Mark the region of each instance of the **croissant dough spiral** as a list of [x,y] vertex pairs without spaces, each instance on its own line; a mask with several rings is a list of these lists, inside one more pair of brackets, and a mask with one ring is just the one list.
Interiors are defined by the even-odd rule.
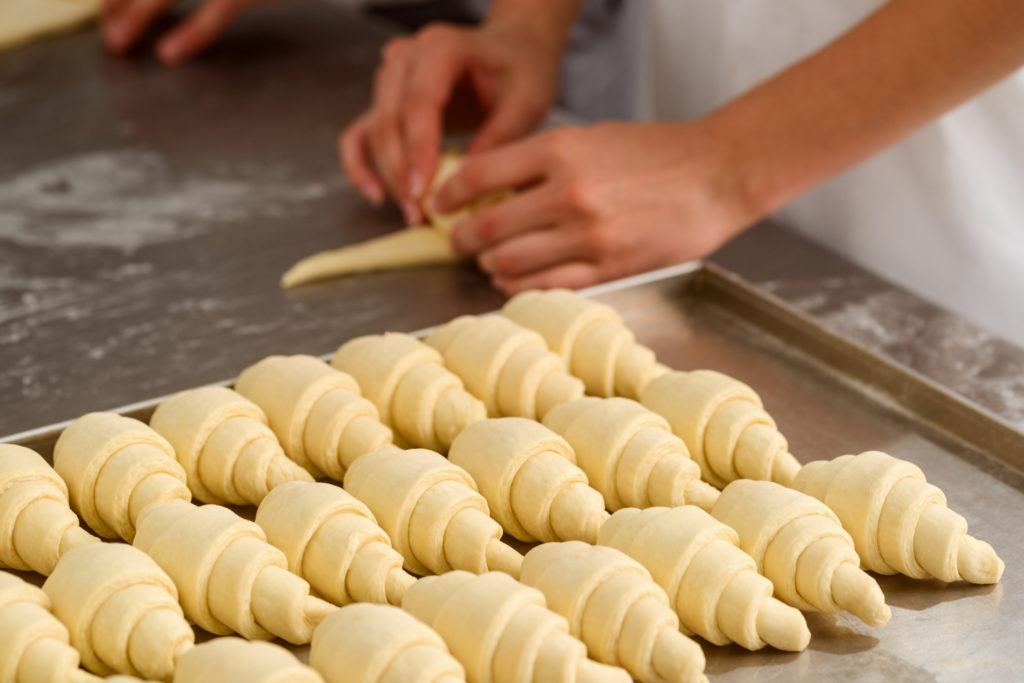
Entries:
[[685,443],[671,432],[668,421],[631,399],[584,397],[555,407],[544,418],[544,425],[565,438],[575,452],[578,466],[585,472],[592,486],[603,494],[606,508],[612,511],[625,507],[676,506],[691,503],[708,510],[720,494],[715,488],[700,480],[701,469],[690,457]]
[[539,420],[554,406],[583,396],[583,382],[567,373],[563,361],[548,349],[541,336],[501,316],[459,316],[429,335],[424,341],[441,353],[448,368],[464,381],[468,390],[483,401],[490,417],[515,416]]
[[294,655],[281,646],[265,642],[253,642],[234,637],[220,637],[198,645],[184,654],[175,673],[172,683],[323,683],[323,679],[314,669],[299,662]]
[[771,582],[759,574],[754,560],[740,548],[737,532],[693,505],[672,508],[654,507],[643,510],[626,508],[618,511],[601,527],[598,542],[624,552],[649,570],[654,580],[666,591],[683,627],[717,646],[735,642],[750,650],[758,650],[767,644],[782,650],[801,651],[807,647],[811,635],[800,611],[775,599]]
[[51,611],[51,601],[41,589],[10,573],[0,571],[0,683],[97,683],[100,679],[79,668],[80,654],[71,646],[67,629]]
[[589,487],[586,474],[575,465],[576,456],[566,441],[539,423],[523,418],[490,419],[470,425],[454,441],[449,453],[449,460],[467,471],[476,483],[491,509],[492,514],[506,532],[523,542],[570,540],[595,541],[600,524],[608,517],[601,494]]
[[567,619],[571,634],[586,643],[590,656],[598,661],[622,667],[642,683],[678,683],[706,680],[703,674],[705,659],[700,646],[678,631],[679,619],[668,605],[668,598],[642,565],[614,548],[573,541],[561,543],[547,543],[535,547],[525,555],[521,580],[525,584],[541,590],[550,609]]
[[344,481],[345,489],[367,506],[405,560],[405,569],[419,575],[448,572],[453,569],[462,569],[478,573],[498,568],[517,577],[523,556],[500,541],[502,528],[489,517],[488,506],[469,474],[437,453],[423,449],[404,450],[393,448],[364,455],[349,468]]
[[194,644],[194,633],[182,614],[176,588],[166,573],[149,557],[134,547],[119,543],[98,543],[81,546],[65,554],[42,587],[52,604],[54,613],[68,629],[71,643],[80,653],[83,667],[103,676],[116,672],[160,680],[169,680],[179,659]]
[[541,334],[548,346],[564,360],[571,373],[582,379],[589,394],[605,397],[620,395],[637,400],[650,381],[669,370],[658,363],[652,350],[636,343],[634,334],[626,327],[618,313],[609,306],[590,300],[570,290],[553,289],[544,291],[530,290],[513,296],[503,307],[502,315]]
[[104,538],[122,538],[130,543],[135,538],[137,518],[148,505],[174,500],[191,501],[191,493],[186,484],[186,474],[176,459],[173,447],[162,436],[140,421],[109,413],[90,413],[77,419],[62,432],[54,448],[54,468],[68,485],[72,507],[79,513],[90,528]]
[[339,610],[325,619],[314,634],[310,651],[310,663],[324,678],[327,683],[453,683],[466,680],[464,668],[450,653],[443,639],[430,627],[397,607],[375,604],[351,604]]
[[379,421],[378,411],[373,404],[361,396],[358,383],[350,376],[311,356],[294,355],[290,356],[270,356],[247,368],[239,375],[235,389],[263,409],[286,454],[316,478],[328,477],[337,481],[342,480],[348,467],[361,455],[388,447],[391,443],[391,431]]
[[196,498],[207,503],[243,505],[257,505],[275,485],[287,481],[312,481],[312,477],[303,469],[287,458],[267,423],[266,417],[257,405],[232,390],[218,386],[208,386],[176,393],[158,406],[150,420],[150,426],[168,440],[186,473],[188,486]]
[[77,511],[109,532],[114,530],[152,557],[174,582],[187,616],[209,632],[222,635],[235,632],[251,639],[277,636],[296,644],[307,643],[313,628],[334,606],[309,595],[309,584],[287,570],[285,554],[269,544],[259,526],[216,504],[194,506],[184,482],[186,477],[169,443],[143,423],[133,419],[105,413],[92,413],[76,420],[59,437],[54,456],[58,471],[66,472],[73,501],[81,501]]
[[998,583],[1005,566],[990,545],[967,534],[967,520],[948,508],[943,491],[925,481],[925,475],[916,465],[878,451],[870,451],[855,455],[843,455],[831,461],[816,461],[808,464],[796,477],[793,487],[822,501],[834,511],[851,536],[864,567],[883,574],[901,573],[914,578],[934,577],[947,582],[962,580],[978,584]]
[[576,682],[629,683],[629,675],[623,670],[594,662],[586,658],[586,646],[568,634],[568,624],[563,617],[547,609],[542,592],[523,585],[504,573],[494,572],[478,575],[453,570],[445,575],[422,578],[408,590],[403,601],[403,609],[433,628],[444,639],[454,656],[465,666],[467,678],[471,683],[499,683],[529,681],[537,683]]
[[719,372],[708,370],[695,370],[690,372],[672,371],[652,380],[642,393],[641,400],[644,406],[666,418],[675,434],[685,441],[692,458],[699,464],[704,480],[719,488],[736,479],[772,480],[787,485],[792,482],[801,465],[788,451],[787,441],[777,429],[773,419],[764,411],[760,397],[747,385]]
[[70,508],[68,490],[65,482],[41,456],[30,449],[15,445],[0,444],[0,567],[50,575],[62,554],[75,547],[98,540],[80,527],[78,518]]
[[869,625],[879,627],[887,623],[891,615],[879,585],[859,568],[860,560],[854,548],[853,541],[830,509],[815,498],[768,481],[738,480],[726,486],[710,514],[737,532],[741,548],[754,559],[760,572],[771,580],[780,599],[800,609],[837,613],[845,609]]
[[330,364],[356,379],[364,394],[378,409],[383,423],[396,431],[397,435],[413,446],[443,452],[447,451],[453,438],[467,426],[486,417],[486,408],[481,401],[466,391],[461,380],[444,366],[442,357],[438,351],[415,338],[402,333],[389,333],[381,335],[369,335],[348,341],[338,349]]
[[270,543],[285,553],[290,571],[309,581],[312,587],[328,600],[340,606],[355,601],[400,604],[402,595],[415,579],[402,570],[403,560],[401,555],[392,549],[390,539],[365,505],[338,486],[326,483],[290,482],[275,488],[258,507],[255,521],[265,532]]

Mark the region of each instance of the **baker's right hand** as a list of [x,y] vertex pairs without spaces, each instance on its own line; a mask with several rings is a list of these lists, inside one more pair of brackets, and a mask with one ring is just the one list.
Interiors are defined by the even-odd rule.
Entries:
[[389,193],[399,204],[408,223],[420,223],[423,218],[419,202],[438,165],[445,111],[456,85],[467,80],[484,109],[486,118],[469,146],[469,153],[488,149],[527,134],[540,123],[554,99],[564,36],[542,35],[537,31],[497,25],[471,29],[433,23],[412,36],[393,39],[384,47],[382,63],[376,72],[372,106],[343,131],[339,144],[343,167],[352,184],[372,202],[380,204]]
[[[261,3],[266,0],[205,0],[190,16],[161,37],[157,45],[157,55],[163,63],[170,65],[181,63],[204,49],[222,33],[235,16],[248,6]],[[173,4],[174,0],[104,0],[100,20],[104,43],[111,52],[122,54],[130,50],[139,40],[151,24]]]

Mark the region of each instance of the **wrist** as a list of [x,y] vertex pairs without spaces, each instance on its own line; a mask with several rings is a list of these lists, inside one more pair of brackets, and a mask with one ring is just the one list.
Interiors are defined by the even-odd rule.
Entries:
[[496,0],[482,27],[485,32],[494,35],[511,38],[517,42],[530,44],[531,49],[539,50],[547,57],[556,61],[560,60],[567,45],[569,33],[579,5],[579,0]]
[[[748,144],[746,132],[736,127],[727,119],[719,119],[714,113],[693,123],[675,124],[686,129],[688,139],[697,141],[698,149],[683,150],[684,154],[690,155],[704,168],[715,205],[725,208],[722,224],[731,226],[729,237],[752,225],[784,204],[786,199],[776,192],[776,186],[765,181],[764,164],[753,146]],[[694,126],[698,132],[694,137]]]

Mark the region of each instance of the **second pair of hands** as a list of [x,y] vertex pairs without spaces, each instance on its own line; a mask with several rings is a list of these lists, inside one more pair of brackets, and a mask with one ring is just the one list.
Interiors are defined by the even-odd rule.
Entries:
[[[370,201],[380,205],[389,195],[399,203],[409,224],[423,222],[420,201],[438,163],[446,109],[457,85],[467,82],[485,111],[485,120],[471,142],[463,168],[437,194],[437,211],[448,212],[493,192],[516,188],[516,195],[486,208],[455,227],[451,240],[457,253],[474,257],[496,287],[509,294],[531,288],[578,287],[706,255],[754,219],[738,182],[731,177],[730,160],[709,126],[701,124],[635,124],[613,123],[555,129],[531,135],[553,102],[566,32],[545,25],[508,21],[486,23],[478,29],[432,24],[412,36],[392,39],[383,51],[370,108],[345,130],[339,141],[342,164],[353,185]],[[159,59],[171,65],[185,61],[209,45],[242,10],[265,0],[206,0],[190,15],[158,40]],[[105,0],[101,20],[104,43],[116,53],[128,52],[174,0]]]

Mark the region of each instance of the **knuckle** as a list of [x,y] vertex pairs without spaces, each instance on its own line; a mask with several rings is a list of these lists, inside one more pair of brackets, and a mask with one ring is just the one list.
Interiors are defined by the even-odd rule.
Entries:
[[566,183],[562,191],[562,203],[574,213],[590,215],[596,210],[596,194],[590,183],[581,178],[577,178]]
[[576,135],[574,130],[567,127],[553,129],[547,134],[546,147],[553,159],[557,162],[566,162],[572,160],[576,155]]
[[402,37],[398,38],[394,38],[386,42],[381,51],[382,62],[385,64],[393,63],[403,58],[410,41],[408,38]]
[[440,22],[436,22],[425,25],[418,33],[417,39],[422,41],[426,44],[434,44],[447,42],[456,34],[457,30],[452,26],[448,24]]
[[584,230],[584,234],[583,243],[588,256],[592,259],[597,260],[602,258],[610,254],[614,248],[614,236],[608,228],[601,222],[594,221],[587,224]]
[[496,239],[500,230],[500,223],[492,212],[484,212],[477,215],[475,222],[477,235],[480,240],[485,243],[490,243]]

